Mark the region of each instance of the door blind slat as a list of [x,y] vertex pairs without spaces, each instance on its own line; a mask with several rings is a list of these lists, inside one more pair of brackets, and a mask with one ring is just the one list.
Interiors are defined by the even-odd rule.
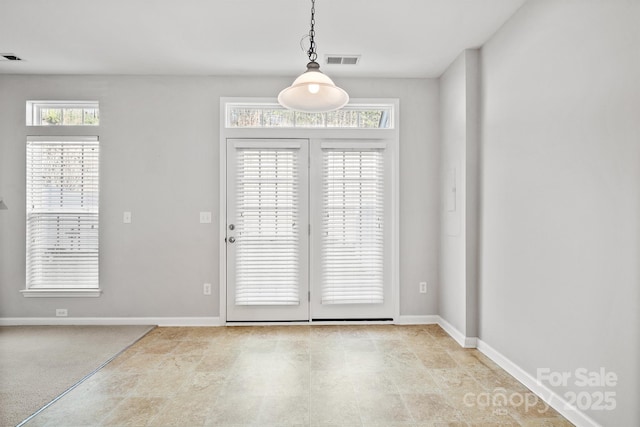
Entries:
[[383,228],[384,196],[384,167],[382,151],[377,149],[357,150],[323,149],[323,197],[321,259],[322,266],[321,297],[322,304],[380,304],[384,302],[384,273],[383,269],[384,257],[384,232]]
[[236,175],[236,201],[237,207],[235,304],[251,306],[299,305],[300,268],[299,251],[300,232],[298,224],[298,208],[299,198],[297,150],[289,148],[238,148]]

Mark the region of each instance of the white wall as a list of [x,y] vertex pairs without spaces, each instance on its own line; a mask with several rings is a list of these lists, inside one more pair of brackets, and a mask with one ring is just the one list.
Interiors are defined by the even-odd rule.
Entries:
[[[640,2],[623,0],[537,0],[527,2],[482,49],[482,158],[480,338],[535,377],[538,368],[572,372],[578,367],[594,371],[602,367],[619,375],[618,386],[605,389],[617,393],[616,411],[587,411],[588,415],[604,426],[640,426],[639,399],[640,322],[638,316],[640,305],[640,202]],[[557,393],[604,390],[576,387],[575,376],[566,385],[553,388]]]
[[[162,77],[154,76],[19,76],[1,75],[0,80],[0,194],[10,209],[0,212],[0,317],[53,317],[56,308],[68,308],[70,317],[209,317],[218,315],[218,304],[219,100],[221,96],[273,96],[290,83],[292,78]],[[98,99],[101,107],[101,246],[100,279],[104,294],[99,298],[24,298],[19,292],[25,285],[25,101],[31,99]],[[401,315],[428,315],[437,313],[437,298],[434,289],[427,295],[418,294],[418,281],[436,282],[439,220],[438,209],[438,86],[436,80],[416,79],[345,79],[338,82],[354,97],[391,97],[400,99],[400,234]],[[199,211],[212,211],[213,224],[199,224]],[[203,282],[214,283],[213,296],[202,296]],[[132,224],[122,224],[122,212],[132,210]]]
[[440,78],[440,111],[441,153],[441,238],[439,275],[439,315],[465,337],[473,338],[477,336],[477,254],[478,156],[478,49],[464,50]]

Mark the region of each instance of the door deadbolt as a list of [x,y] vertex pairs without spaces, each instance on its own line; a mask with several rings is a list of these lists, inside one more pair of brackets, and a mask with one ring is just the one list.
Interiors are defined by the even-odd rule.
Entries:
[[231,224],[228,226],[229,230],[233,230],[235,229],[235,225],[233,224]]

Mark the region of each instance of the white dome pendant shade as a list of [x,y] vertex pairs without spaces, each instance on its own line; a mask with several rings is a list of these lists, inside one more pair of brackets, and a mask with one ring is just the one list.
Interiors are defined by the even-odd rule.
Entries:
[[341,88],[336,86],[330,78],[319,70],[319,63],[312,61],[307,64],[307,71],[296,78],[292,85],[282,90],[278,96],[278,102],[284,107],[292,110],[310,113],[330,112],[341,108],[347,104],[349,100],[348,93]]

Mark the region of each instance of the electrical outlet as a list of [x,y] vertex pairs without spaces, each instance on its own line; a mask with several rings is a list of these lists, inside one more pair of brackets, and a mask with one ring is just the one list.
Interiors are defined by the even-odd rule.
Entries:
[[419,285],[419,292],[425,294],[427,293],[427,282],[420,282]]
[[206,295],[211,295],[212,292],[211,285],[210,283],[204,283],[203,288],[203,294]]
[[68,316],[68,312],[67,309],[56,309],[56,316],[59,317],[66,317]]

